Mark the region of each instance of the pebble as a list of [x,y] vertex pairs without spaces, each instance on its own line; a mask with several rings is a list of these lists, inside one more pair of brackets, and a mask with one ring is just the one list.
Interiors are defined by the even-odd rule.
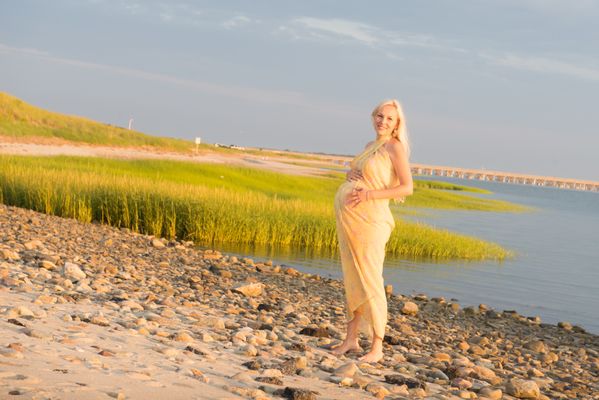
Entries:
[[10,348],[0,348],[0,356],[8,358],[21,359],[25,358],[24,357],[23,353],[14,349]]
[[515,378],[510,380],[506,387],[506,392],[510,395],[522,399],[537,399],[540,395],[540,390],[536,382],[531,380],[527,380]]
[[483,388],[479,391],[479,395],[480,395],[492,400],[498,400],[502,398],[503,394],[502,390],[498,388],[494,388],[487,387]]
[[107,318],[102,315],[96,315],[89,321],[93,324],[95,324],[101,326],[110,326],[110,322]]
[[209,378],[205,376],[203,372],[197,369],[193,368],[191,368],[190,371],[191,376],[201,382],[206,383],[210,383],[210,379]]
[[233,289],[234,291],[242,294],[248,297],[257,297],[262,295],[264,287],[264,284],[260,283],[252,283],[248,284],[243,284],[238,286]]
[[239,349],[238,353],[249,357],[255,357],[258,353],[258,351],[256,347],[252,345],[246,345]]
[[472,387],[472,382],[466,379],[462,378],[456,378],[451,381],[451,385],[460,389],[468,389]]
[[547,351],[546,347],[543,341],[538,340],[534,340],[534,341],[527,342],[525,345],[526,348],[538,353],[546,353]]
[[86,273],[82,271],[80,267],[77,264],[69,262],[65,262],[64,266],[63,267],[63,275],[67,278],[72,279],[76,281],[84,279],[87,277]]
[[54,296],[43,294],[37,297],[33,302],[34,303],[39,305],[44,304],[55,304],[58,300],[58,298]]
[[155,248],[160,249],[164,248],[167,246],[159,239],[152,239],[151,242],[151,246]]
[[368,384],[365,388],[366,391],[370,393],[375,397],[378,399],[383,399],[391,393],[385,386],[379,383],[373,383],[375,382]]
[[180,342],[182,342],[189,343],[194,341],[193,337],[187,332],[185,331],[179,331],[173,338],[173,340]]
[[402,314],[407,315],[414,316],[418,314],[419,309],[417,304],[413,302],[407,301],[405,302],[404,302],[400,310]]
[[570,322],[562,321],[564,322],[560,322],[556,325],[559,325],[557,326],[567,331],[571,331],[573,328],[572,324]]
[[32,310],[24,306],[19,306],[12,309],[12,315],[21,317],[26,318],[35,318],[35,315]]
[[57,269],[56,264],[48,260],[41,260],[39,263],[39,267],[48,270],[53,271]]
[[47,339],[51,337],[51,336],[41,331],[36,329],[24,328],[21,332],[30,337],[40,339]]
[[354,362],[350,362],[340,366],[333,371],[333,375],[340,377],[347,377],[351,378],[352,377],[358,372],[360,372],[359,368],[358,368]]
[[432,357],[439,361],[449,362],[451,361],[451,357],[449,354],[440,352],[436,352],[432,354]]
[[305,389],[286,387],[281,393],[282,397],[292,400],[317,400],[316,392]]
[[492,369],[483,366],[477,365],[477,366],[472,367],[471,377],[472,376],[476,378],[487,382],[493,384],[499,383],[500,379]]

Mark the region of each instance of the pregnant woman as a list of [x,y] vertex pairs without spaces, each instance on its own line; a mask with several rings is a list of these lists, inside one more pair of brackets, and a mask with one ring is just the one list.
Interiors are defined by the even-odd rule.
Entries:
[[385,254],[385,246],[395,225],[393,216],[389,208],[389,199],[402,199],[412,194],[413,186],[411,173],[408,161],[410,152],[404,115],[401,106],[397,100],[387,100],[378,105],[372,113],[372,120],[377,139],[368,144],[363,152],[351,161],[351,169],[347,175],[347,181],[340,186],[335,197],[335,206],[337,226],[347,305],[348,320],[346,338],[341,344],[333,349],[333,354],[340,355],[350,351],[361,351],[358,341],[359,330],[373,336],[370,351],[359,359],[365,362],[377,362],[384,357],[382,342],[387,321],[387,303],[382,272]]

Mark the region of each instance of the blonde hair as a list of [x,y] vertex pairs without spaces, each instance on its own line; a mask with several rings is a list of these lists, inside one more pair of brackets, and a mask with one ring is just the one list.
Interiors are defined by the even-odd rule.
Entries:
[[376,106],[372,112],[371,116],[373,125],[375,124],[375,119],[376,115],[381,108],[385,106],[389,105],[393,106],[396,110],[398,115],[398,124],[392,132],[390,136],[397,138],[404,147],[405,152],[408,159],[409,159],[411,150],[409,140],[406,124],[406,120],[400,103],[395,99],[388,99],[390,100],[385,100]]

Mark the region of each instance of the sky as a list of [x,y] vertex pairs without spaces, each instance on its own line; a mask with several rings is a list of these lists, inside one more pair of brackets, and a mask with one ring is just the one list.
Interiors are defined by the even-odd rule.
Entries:
[[369,113],[383,99],[397,98],[404,108],[414,163],[494,170],[599,181],[599,0],[396,0],[371,2],[348,0],[161,1],[119,0],[0,0],[0,89],[42,108],[126,127],[131,117],[135,129],[149,134],[190,139],[200,136],[203,142],[340,154],[357,154],[374,136]]

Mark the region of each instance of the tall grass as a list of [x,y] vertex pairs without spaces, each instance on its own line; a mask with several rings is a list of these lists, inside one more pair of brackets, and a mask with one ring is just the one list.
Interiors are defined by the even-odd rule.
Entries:
[[[96,221],[162,237],[192,240],[199,244],[228,243],[256,245],[263,244],[308,248],[330,252],[335,250],[337,246],[332,200],[339,179],[291,176],[253,169],[204,164],[197,164],[169,161],[122,161],[93,158],[63,157],[34,157],[0,156],[0,199],[3,203],[88,222]],[[491,243],[418,224],[399,220],[387,248],[389,254],[447,258],[480,259],[502,259],[509,256],[509,252]]]

